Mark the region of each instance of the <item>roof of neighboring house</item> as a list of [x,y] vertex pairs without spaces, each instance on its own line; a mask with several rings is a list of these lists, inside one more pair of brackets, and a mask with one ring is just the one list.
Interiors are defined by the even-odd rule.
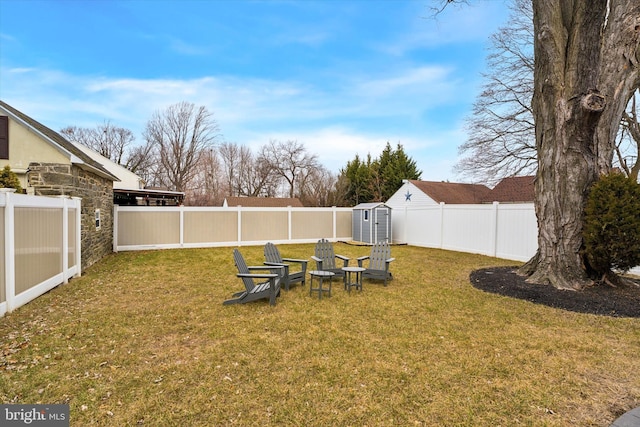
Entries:
[[473,184],[441,182],[410,180],[410,182],[432,199],[438,203],[444,202],[446,204],[468,204],[491,203],[495,201],[502,203],[508,203],[531,202],[534,200],[534,184],[535,176],[523,176],[521,177],[509,177],[505,178],[501,181],[492,189],[480,184]]
[[33,129],[46,139],[70,155],[70,161],[80,167],[112,181],[119,181],[119,179],[102,166],[102,165],[94,160],[58,133],[0,100],[0,108],[2,108],[12,115],[15,120],[20,122]]
[[488,187],[478,184],[453,183],[447,182],[424,181],[410,180],[410,182],[436,202],[439,203],[443,202],[446,204],[476,204],[485,202],[491,191]]
[[226,197],[225,200],[224,206],[235,207],[235,206],[252,207],[304,207],[298,198],[284,198],[262,197]]
[[494,187],[491,192],[491,200],[486,200],[487,202],[491,202],[495,201],[500,202],[530,202],[534,200],[534,186],[535,176],[522,176],[520,177],[511,177],[505,178]]

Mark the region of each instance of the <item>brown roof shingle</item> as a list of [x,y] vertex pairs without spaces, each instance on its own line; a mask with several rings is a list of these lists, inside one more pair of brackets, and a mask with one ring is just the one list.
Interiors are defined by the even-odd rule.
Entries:
[[491,200],[485,200],[489,202],[497,201],[502,203],[507,202],[515,203],[520,202],[533,202],[535,193],[534,186],[535,176],[522,176],[520,177],[511,177],[505,178],[494,187],[491,192]]
[[476,184],[424,181],[413,180],[409,181],[431,198],[438,203],[444,202],[446,204],[468,204],[491,203],[495,201],[502,203],[532,202],[534,199],[534,184],[535,176],[525,176],[521,177],[511,177],[505,178],[492,189],[490,189],[484,185]]
[[472,184],[428,181],[423,181],[411,180],[410,182],[438,203],[444,202],[446,204],[478,204],[484,201],[491,191],[488,187],[478,184]]

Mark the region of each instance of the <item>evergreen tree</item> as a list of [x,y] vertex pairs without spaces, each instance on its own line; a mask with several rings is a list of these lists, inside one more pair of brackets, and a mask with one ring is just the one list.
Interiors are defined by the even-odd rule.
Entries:
[[372,197],[371,186],[371,159],[369,154],[366,163],[362,161],[357,154],[354,159],[354,160],[347,162],[347,166],[339,172],[346,177],[348,184],[345,199],[346,204],[354,206],[363,202],[370,201]]
[[[402,185],[402,181],[406,179],[411,180],[418,180],[421,176],[421,171],[417,169],[417,165],[415,161],[408,156],[405,152],[402,145],[398,143],[395,151],[390,150],[390,161],[383,166],[383,174],[384,184],[382,196],[382,200],[388,200]],[[387,143],[387,149],[391,148],[389,143]]]
[[602,277],[606,280],[615,279],[615,275],[611,274],[612,269],[623,272],[627,271],[640,263],[640,184],[620,173],[614,173],[603,177],[593,185],[588,197],[585,212],[584,239],[586,255],[591,267]]
[[369,153],[366,162],[361,161],[357,154],[354,160],[348,162],[346,167],[340,171],[340,181],[348,183],[345,199],[346,204],[351,205],[366,202],[375,202],[388,200],[401,186],[404,179],[420,179],[421,173],[417,168],[417,163],[406,154],[401,144],[398,144],[395,151],[388,142],[379,157],[372,161]]

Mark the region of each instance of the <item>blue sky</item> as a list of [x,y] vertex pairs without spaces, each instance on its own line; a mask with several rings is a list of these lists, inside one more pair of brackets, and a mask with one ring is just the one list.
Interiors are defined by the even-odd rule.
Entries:
[[139,144],[143,142],[142,131],[153,112],[182,101],[206,106],[214,114],[223,140],[258,148],[272,139],[301,141],[329,170],[336,172],[357,154],[378,156],[387,142],[401,145],[416,162],[424,180],[462,180],[453,169],[458,156],[458,146],[465,141],[464,121],[479,90],[489,36],[505,23],[508,12],[503,0],[476,1],[466,7],[450,7],[433,19],[432,0],[390,0],[258,1],[226,0],[164,1],[152,0],[106,1],[0,0],[0,99],[55,130],[71,125],[91,128],[106,121],[133,131]]

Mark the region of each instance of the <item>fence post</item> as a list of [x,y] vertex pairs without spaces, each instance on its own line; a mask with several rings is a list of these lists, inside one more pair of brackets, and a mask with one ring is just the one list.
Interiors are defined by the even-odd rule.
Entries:
[[113,223],[113,239],[112,237],[113,245],[113,252],[116,253],[118,252],[118,230],[119,226],[118,221],[119,209],[118,211],[119,205],[115,204],[114,204]]
[[288,239],[289,243],[291,243],[292,237],[292,206],[288,205],[290,206],[287,206],[288,212]]
[[81,257],[82,253],[81,249],[82,241],[82,237],[81,232],[82,228],[81,223],[82,219],[81,208],[81,197],[72,197],[75,203],[76,214],[76,218],[75,225],[76,223],[75,238],[75,252],[76,256],[75,260],[75,264],[77,267],[77,272],[75,277],[80,277],[82,272],[82,259]]
[[490,255],[495,258],[497,254],[497,244],[498,238],[497,240],[498,226],[498,212],[499,202],[495,201],[494,200],[492,208],[492,222],[491,226],[492,228],[491,232],[490,251]]
[[439,248],[441,249],[443,248],[444,238],[444,212],[445,204],[444,202],[440,202],[440,232],[439,241],[440,239]]
[[69,230],[68,213],[68,199],[65,195],[59,197],[62,198],[62,261],[62,265],[63,283],[68,285],[68,271],[69,265],[68,261],[69,243],[68,234]]
[[243,246],[241,245],[242,241],[242,208],[239,204],[237,207],[237,213],[238,211],[237,218],[237,228],[238,228],[237,232],[237,236],[238,246]]
[[12,199],[13,195],[12,192],[5,192],[6,201],[5,210],[5,244],[5,278],[6,294],[7,312],[13,311],[15,307],[15,227],[14,220],[15,216],[14,211],[14,203]]
[[332,212],[333,232],[333,239],[336,240],[337,238],[337,208],[336,206],[332,206]]
[[184,205],[180,205],[179,208],[179,244],[180,248],[184,248]]

